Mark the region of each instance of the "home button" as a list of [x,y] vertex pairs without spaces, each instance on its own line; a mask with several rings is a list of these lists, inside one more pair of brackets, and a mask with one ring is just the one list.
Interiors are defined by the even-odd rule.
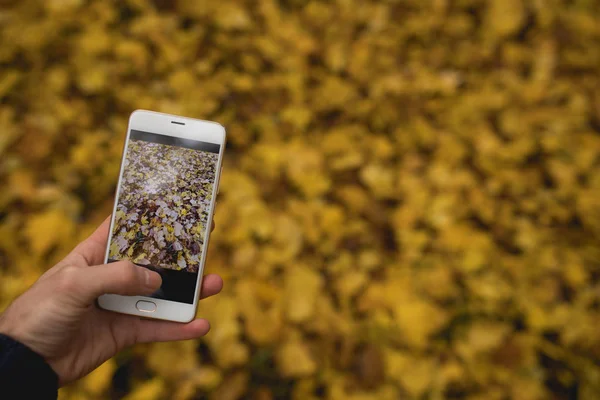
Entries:
[[140,300],[136,303],[136,307],[139,311],[144,312],[148,312],[150,313],[155,311],[156,309],[156,304],[153,302]]

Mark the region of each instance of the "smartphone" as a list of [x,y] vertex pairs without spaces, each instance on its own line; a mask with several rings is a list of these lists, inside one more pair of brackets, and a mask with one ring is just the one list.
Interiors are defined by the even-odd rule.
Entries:
[[221,171],[226,136],[225,129],[218,123],[142,110],[136,110],[130,116],[110,227],[105,263],[127,259],[138,265],[160,273],[162,277],[162,286],[150,296],[125,296],[107,293],[98,299],[98,306],[104,309],[122,313],[172,321],[188,322],[194,319],[200,294],[200,289]]

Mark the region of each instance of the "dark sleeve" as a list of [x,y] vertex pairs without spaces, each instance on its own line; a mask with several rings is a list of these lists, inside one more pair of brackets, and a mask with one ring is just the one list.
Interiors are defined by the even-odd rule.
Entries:
[[0,390],[2,394],[0,397],[10,399],[38,399],[43,400],[50,399],[55,400],[58,394],[58,378],[55,372],[45,361],[42,357],[26,346],[6,335],[0,334]]

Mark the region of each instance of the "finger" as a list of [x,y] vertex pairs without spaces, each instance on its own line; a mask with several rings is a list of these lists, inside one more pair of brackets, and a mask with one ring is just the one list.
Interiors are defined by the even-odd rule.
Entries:
[[205,319],[197,319],[186,324],[174,322],[151,320],[143,319],[139,319],[135,325],[136,341],[138,343],[173,341],[195,339],[206,335],[210,329],[210,323]]
[[136,295],[148,295],[152,293],[161,286],[162,280],[159,274],[143,267],[138,266],[128,261],[120,261],[104,265],[100,265],[89,268],[81,268],[69,266],[64,268],[59,274],[59,284],[58,289],[66,292],[76,294],[86,304],[92,303],[99,296],[105,294]]
[[202,299],[218,294],[222,290],[223,286],[223,282],[222,278],[218,275],[214,274],[209,274],[202,278],[201,294],[200,298]]
[[105,255],[109,233],[110,219],[109,215],[103,222],[88,238],[75,247],[73,251],[66,257],[82,257],[88,265],[97,265],[103,263]]

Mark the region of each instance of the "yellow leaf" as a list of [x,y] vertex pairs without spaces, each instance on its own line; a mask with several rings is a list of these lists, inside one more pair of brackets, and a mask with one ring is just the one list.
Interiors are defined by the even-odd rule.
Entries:
[[276,355],[277,363],[283,375],[287,377],[300,377],[313,374],[316,370],[317,366],[311,355],[310,349],[301,341],[298,339],[292,339],[281,346]]
[[133,261],[133,262],[138,263],[142,260],[144,260],[148,257],[146,253],[140,253]]
[[109,359],[92,372],[86,377],[81,381],[85,389],[91,394],[95,395],[99,395],[107,390],[110,386],[114,373],[116,369],[116,364],[113,359]]
[[481,353],[489,352],[497,348],[505,338],[510,331],[510,327],[505,324],[493,322],[475,321],[468,329],[468,331],[464,339],[457,344],[457,350],[460,355],[467,359],[471,359]]
[[119,254],[120,253],[118,244],[114,241],[113,241],[110,246],[110,251],[109,253],[110,257],[114,257],[116,258]]
[[361,171],[360,175],[361,179],[372,191],[377,197],[392,197],[395,192],[395,182],[394,184],[395,176],[394,171],[390,168],[385,167],[377,164],[372,164],[364,167]]
[[507,36],[519,30],[525,18],[526,11],[521,0],[494,0],[489,3],[488,10],[488,14],[486,20],[486,25],[491,32],[501,37],[503,36]]
[[195,377],[195,380],[198,386],[204,390],[210,391],[220,384],[223,378],[221,372],[218,368],[212,367],[208,365],[203,365],[197,373]]
[[123,400],[158,400],[164,397],[165,389],[165,383],[162,378],[157,377],[145,382],[139,386],[135,388],[132,392],[123,398]]
[[115,223],[117,223],[121,221],[125,216],[125,212],[121,210],[117,210],[115,214]]
[[411,345],[418,347],[426,346],[429,340],[430,336],[444,325],[448,318],[447,313],[437,306],[432,303],[418,297],[414,297],[410,299],[406,299],[400,304],[396,304],[394,311],[395,316],[403,336]]
[[286,315],[289,320],[298,323],[305,321],[312,317],[315,312],[315,306],[318,293],[322,286],[322,279],[320,275],[312,269],[306,266],[299,265],[289,267],[285,281],[285,293]]
[[436,363],[432,360],[427,358],[416,357],[410,354],[389,349],[386,353],[386,370],[389,377],[399,383],[405,389],[409,392],[412,398],[419,398],[423,395],[437,375]]
[[29,241],[31,247],[34,252],[40,255],[51,249],[54,245],[67,240],[74,234],[74,227],[72,222],[66,214],[59,210],[52,209],[30,217],[27,221],[25,228],[25,235]]
[[192,341],[180,341],[176,342],[161,343],[153,345],[146,357],[149,368],[157,373],[162,377],[166,379],[175,379],[190,374],[199,368],[199,362],[194,352],[196,344]]

